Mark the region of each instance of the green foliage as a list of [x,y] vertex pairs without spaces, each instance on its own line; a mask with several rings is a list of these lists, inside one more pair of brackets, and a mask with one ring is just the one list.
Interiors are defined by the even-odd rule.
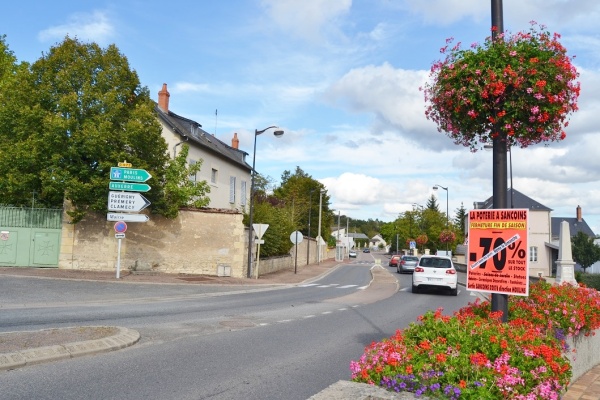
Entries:
[[576,235],[571,238],[573,259],[580,264],[584,271],[596,262],[600,260],[600,247],[594,243],[595,238],[591,237],[580,231]]
[[153,207],[153,212],[160,213],[168,218],[174,218],[179,214],[179,209],[185,207],[200,208],[208,206],[210,199],[207,195],[210,191],[210,187],[206,181],[198,182],[190,179],[190,175],[195,175],[199,172],[202,165],[202,160],[191,166],[187,164],[187,157],[189,153],[189,145],[184,144],[176,158],[169,161],[164,178],[165,179],[163,187],[164,194]]
[[596,289],[596,290],[600,291],[600,274],[593,274],[585,273],[581,271],[577,270],[575,273],[575,278],[577,282],[583,284],[587,287]]
[[263,202],[255,202],[254,209],[253,223],[269,224],[269,226],[262,238],[265,242],[261,246],[260,254],[261,258],[285,255],[289,254],[292,244],[289,238],[291,233],[296,230],[289,216],[288,210],[284,207],[270,204],[267,200]]
[[83,218],[88,210],[105,211],[110,167],[127,160],[135,168],[146,169],[153,177],[147,182],[154,188],[146,196],[154,205],[165,192],[161,189],[168,157],[166,144],[161,135],[161,128],[154,113],[154,104],[150,98],[147,88],[141,87],[137,73],[130,68],[127,60],[113,44],[103,50],[96,43],[85,44],[67,37],[63,42],[53,47],[31,66],[25,65],[18,68],[13,79],[2,79],[2,100],[0,104],[0,144],[3,150],[0,159],[0,190],[7,202],[19,206],[29,204],[33,190],[37,193],[36,202],[40,206],[61,207],[65,199],[70,201],[74,208],[70,213],[75,223]]

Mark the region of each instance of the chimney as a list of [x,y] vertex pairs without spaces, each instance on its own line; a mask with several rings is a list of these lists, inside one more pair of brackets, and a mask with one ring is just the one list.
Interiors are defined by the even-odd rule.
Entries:
[[576,209],[576,214],[577,222],[582,222],[582,210],[580,206],[578,205]]
[[170,95],[168,91],[167,90],[167,84],[163,83],[162,89],[158,92],[158,105],[164,112],[168,113],[169,111],[169,99]]
[[232,140],[232,147],[235,149],[239,149],[239,140],[237,136],[237,133],[234,133],[234,136]]

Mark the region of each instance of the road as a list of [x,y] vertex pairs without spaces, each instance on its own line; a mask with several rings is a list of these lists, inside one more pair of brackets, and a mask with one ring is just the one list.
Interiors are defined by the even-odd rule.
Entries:
[[[95,325],[123,326],[137,330],[142,338],[138,344],[120,351],[32,366],[0,374],[3,399],[293,399],[304,400],[339,380],[349,380],[349,364],[360,357],[366,345],[392,335],[397,329],[405,327],[426,311],[443,307],[448,314],[473,300],[463,288],[457,297],[442,293],[411,294],[410,275],[397,275],[384,258],[384,267],[399,280],[400,291],[378,302],[362,302],[361,296],[368,293],[373,255],[361,253],[348,262],[313,284],[283,288],[273,287],[245,289],[238,287],[225,287],[157,285],[121,285],[108,283],[56,281],[19,278],[3,278],[0,284],[0,300],[3,304],[0,331],[30,330],[64,326]],[[9,294],[13,295],[21,288],[20,298],[5,299]]]

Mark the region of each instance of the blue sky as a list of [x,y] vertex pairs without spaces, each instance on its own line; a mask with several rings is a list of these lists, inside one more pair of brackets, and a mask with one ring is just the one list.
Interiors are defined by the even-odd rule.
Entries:
[[[469,210],[474,201],[483,201],[492,194],[492,155],[490,151],[470,152],[437,131],[436,126],[425,118],[423,94],[418,90],[427,79],[431,63],[441,58],[439,50],[450,36],[466,44],[483,41],[491,30],[490,1],[474,0],[305,0],[157,1],[149,0],[42,1],[24,0],[5,4],[0,19],[0,33],[19,60],[33,62],[53,45],[62,41],[66,34],[104,46],[115,43],[155,99],[163,83],[169,86],[171,111],[201,123],[204,129],[228,144],[237,131],[241,149],[248,152],[251,164],[254,130],[278,124],[286,133],[279,139],[268,133],[258,136],[256,169],[278,181],[283,171],[299,167],[326,186],[332,198],[331,207],[352,218],[392,220],[415,203],[424,205],[431,194],[437,195],[441,211],[446,211],[446,192],[431,190],[436,183],[448,188],[450,216],[462,204]],[[527,30],[532,19],[558,33],[581,74],[580,111],[572,115],[566,141],[512,150],[513,187],[554,210],[552,216],[573,217],[579,204],[585,219],[595,232],[600,234],[600,153],[598,149],[600,104],[600,3],[596,0],[504,0],[504,28],[511,32]]]

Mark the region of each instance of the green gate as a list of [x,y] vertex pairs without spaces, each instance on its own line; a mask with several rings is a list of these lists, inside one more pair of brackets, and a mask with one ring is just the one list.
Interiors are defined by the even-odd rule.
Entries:
[[8,207],[0,207],[0,266],[11,266],[58,267],[62,224],[62,209],[43,209]]

